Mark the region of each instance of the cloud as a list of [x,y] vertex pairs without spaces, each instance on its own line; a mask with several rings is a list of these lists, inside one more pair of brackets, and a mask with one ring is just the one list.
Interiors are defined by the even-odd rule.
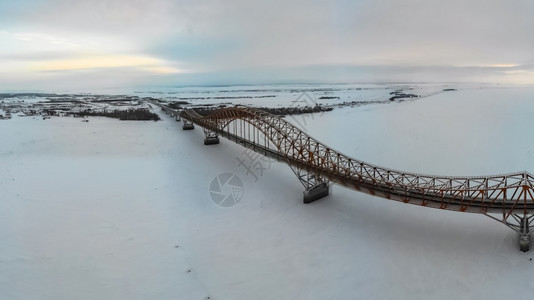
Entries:
[[[428,0],[332,0],[255,1],[247,0],[207,0],[203,1],[183,0],[40,0],[36,1],[23,0],[3,2],[0,6],[0,20],[3,30],[0,34],[0,60],[13,66],[13,62],[51,61],[61,65],[82,66],[97,65],[101,68],[121,68],[127,65],[117,65],[118,57],[131,57],[126,61],[135,62],[141,57],[159,61],[149,66],[130,65],[147,74],[169,75],[168,80],[201,80],[202,76],[193,76],[189,73],[208,74],[211,82],[229,78],[254,78],[275,81],[282,77],[291,80],[328,81],[325,73],[344,80],[408,81],[429,78],[433,80],[483,80],[528,82],[529,66],[534,59],[534,2],[526,0],[452,0],[448,1]],[[527,68],[524,74],[504,72],[518,69]],[[187,70],[188,75],[173,76],[173,72]],[[52,66],[32,70],[55,70]],[[320,66],[326,73],[315,71]],[[101,57],[100,62],[94,61],[94,57]]]
[[145,56],[125,55],[107,55],[103,56],[84,56],[70,59],[48,60],[33,62],[28,67],[37,72],[65,71],[89,69],[107,69],[112,68],[135,67],[145,70],[152,70],[157,73],[165,72],[166,73],[179,73],[179,70],[167,65],[167,63],[159,59]]

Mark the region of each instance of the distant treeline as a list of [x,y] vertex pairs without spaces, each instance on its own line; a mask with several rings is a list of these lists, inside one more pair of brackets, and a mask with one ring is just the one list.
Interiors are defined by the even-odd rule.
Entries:
[[388,99],[391,101],[394,101],[398,99],[414,98],[416,98],[420,97],[419,95],[402,93],[404,92],[403,91],[402,89],[400,90],[396,90],[390,93],[390,95],[394,95]]
[[[288,115],[294,115],[310,113],[315,113],[328,111],[332,111],[334,109],[331,107],[324,107],[320,105],[315,106],[311,107],[305,106],[307,107],[283,107],[279,108],[259,107],[255,108],[272,114],[281,116]],[[210,114],[214,111],[223,107],[219,106],[220,107],[211,107],[193,108],[198,114],[205,116]]]
[[124,120],[147,121],[151,120],[155,121],[159,121],[160,119],[158,115],[149,111],[148,109],[129,109],[127,110],[100,111],[93,111],[89,110],[83,111],[77,113],[73,113],[74,116],[84,117],[87,116],[101,116],[113,118],[116,118],[120,120]]

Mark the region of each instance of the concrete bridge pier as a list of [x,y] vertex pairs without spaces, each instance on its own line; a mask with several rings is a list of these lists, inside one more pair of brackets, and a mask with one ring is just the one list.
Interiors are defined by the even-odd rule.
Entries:
[[530,236],[529,223],[529,219],[527,216],[523,216],[525,217],[521,218],[519,236],[519,242],[520,250],[523,252],[528,252],[530,248]]
[[328,182],[322,182],[308,189],[303,192],[303,203],[307,204],[313,202],[329,195],[329,186]]
[[205,135],[204,144],[205,145],[210,145],[219,144],[220,142],[219,138],[217,133],[212,131],[206,130],[204,130]]
[[177,113],[176,116],[176,120],[177,122],[181,121],[181,118],[179,113]]
[[191,121],[184,119],[183,124],[182,130],[183,129],[184,130],[192,130],[194,129],[194,125]]
[[519,237],[520,250],[523,252],[528,252],[530,248],[530,235],[528,234],[521,233]]

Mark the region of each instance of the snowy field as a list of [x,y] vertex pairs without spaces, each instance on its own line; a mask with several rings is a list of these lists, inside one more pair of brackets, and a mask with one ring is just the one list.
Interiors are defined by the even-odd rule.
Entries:
[[352,102],[387,101],[393,95],[389,94],[396,90],[403,90],[407,93],[414,93],[421,96],[429,95],[441,91],[449,86],[441,84],[414,85],[390,84],[366,84],[344,85],[325,85],[301,85],[235,86],[227,87],[179,88],[167,89],[163,92],[148,89],[133,91],[133,94],[142,97],[153,97],[170,101],[186,101],[196,105],[203,105],[224,102],[253,106],[273,107],[286,106],[313,106],[317,103],[324,105],[333,105],[345,102]]
[[[220,103],[228,103],[262,107],[313,106],[317,104],[332,106],[344,103],[355,102],[388,102],[392,92],[399,91],[408,94],[414,94],[421,97],[425,97],[439,93],[445,89],[455,87],[447,84],[340,84],[336,85],[328,84],[321,84],[317,85],[280,85],[213,87],[194,88],[190,87],[174,88],[168,88],[163,91],[149,88],[129,91],[126,93],[142,97],[152,97],[169,101],[186,101],[194,105],[206,105]],[[464,88],[478,88],[481,86],[464,85]],[[114,90],[107,90],[108,94]]]
[[[438,93],[447,88],[457,88],[455,84],[430,84],[321,84],[313,85],[309,84],[295,85],[260,85],[238,86],[188,87],[142,87],[131,89],[120,89],[116,88],[102,89],[94,89],[87,93],[79,93],[79,91],[66,89],[65,90],[47,91],[52,94],[75,95],[81,98],[93,95],[110,96],[127,95],[133,97],[151,97],[167,101],[176,101],[187,102],[193,105],[208,105],[226,103],[268,107],[291,106],[308,106],[317,104],[328,105],[334,105],[346,102],[361,102],[388,101],[393,91],[401,91],[424,97]],[[27,102],[45,101],[47,97],[15,97],[5,100],[10,101],[23,100]],[[462,89],[479,89],[481,85],[462,84]],[[37,92],[31,90],[13,91],[14,92]],[[307,97],[302,97],[302,93],[306,93]]]
[[[17,117],[0,123],[0,299],[382,299],[531,299],[533,291],[534,252],[519,252],[515,232],[484,216],[436,210],[398,203],[334,186],[329,197],[308,205],[302,204],[302,187],[287,165],[275,162],[255,178],[237,163],[247,158],[240,146],[223,139],[219,145],[204,147],[202,130],[182,131],[181,124],[162,114],[163,122],[127,122],[95,117],[86,124],[75,118],[55,118],[45,120]],[[408,171],[447,175],[481,175],[525,170],[534,173],[534,88],[468,88],[436,94],[417,101],[345,108],[322,114],[287,117],[290,122],[296,121],[311,135],[341,152],[372,163]],[[237,205],[225,209],[215,205],[210,198],[210,184],[217,175],[226,172],[234,173],[243,180],[244,195]]]

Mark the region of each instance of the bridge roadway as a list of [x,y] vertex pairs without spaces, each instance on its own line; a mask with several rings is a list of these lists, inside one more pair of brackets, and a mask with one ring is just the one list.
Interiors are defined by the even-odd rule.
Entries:
[[[328,181],[379,197],[432,208],[483,214],[508,226],[519,234],[519,242],[521,251],[528,251],[530,244],[531,222],[534,217],[533,176],[527,172],[481,177],[451,177],[424,175],[394,170],[372,165],[343,155],[325,146],[281,118],[256,109],[245,107],[236,107],[220,109],[207,116],[202,116],[192,110],[177,111],[162,105],[163,110],[174,116],[180,116],[184,121],[184,129],[192,129],[194,123],[202,127],[206,135],[205,144],[219,143],[218,136],[223,137],[255,152],[288,164],[306,188],[303,202],[308,203],[328,195]],[[241,127],[248,126],[245,130],[233,125],[233,133],[228,124],[241,122]],[[255,139],[260,134],[264,135],[264,139]]]

